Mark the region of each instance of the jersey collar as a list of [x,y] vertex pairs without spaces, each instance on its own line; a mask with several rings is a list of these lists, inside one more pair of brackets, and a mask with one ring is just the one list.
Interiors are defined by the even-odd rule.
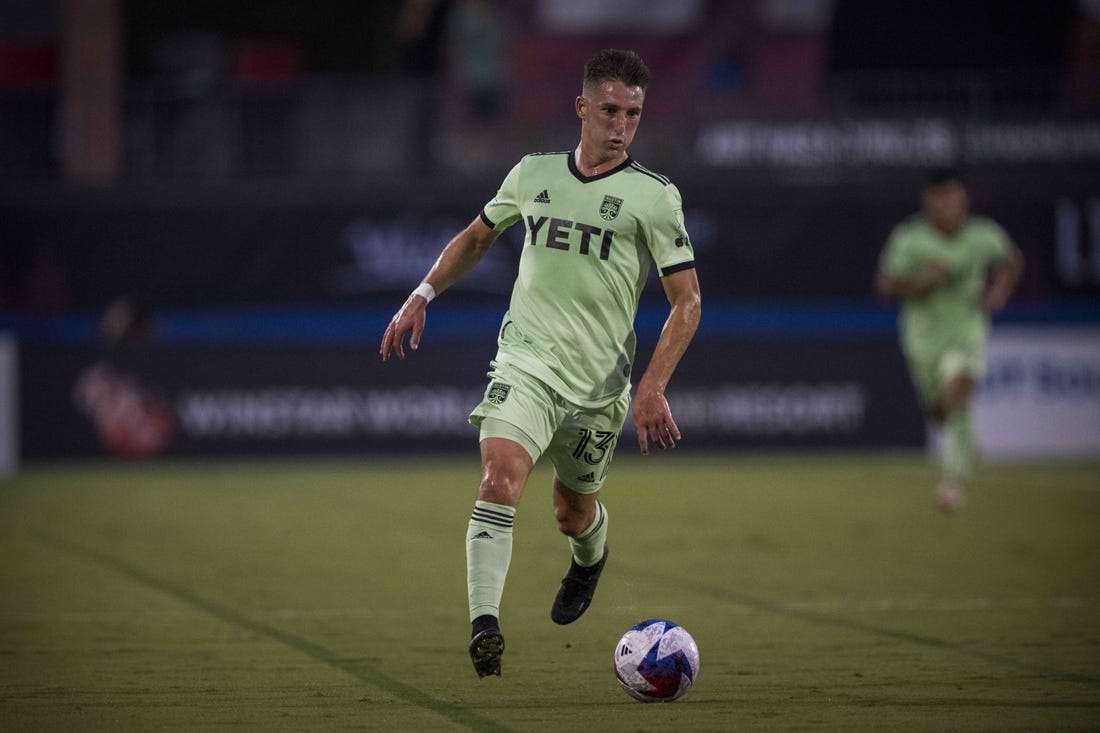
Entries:
[[633,160],[629,155],[617,166],[602,173],[590,177],[583,175],[575,165],[574,155],[571,151],[567,158],[568,168],[572,175],[582,183],[587,183],[599,180],[610,176],[618,172],[631,164]]

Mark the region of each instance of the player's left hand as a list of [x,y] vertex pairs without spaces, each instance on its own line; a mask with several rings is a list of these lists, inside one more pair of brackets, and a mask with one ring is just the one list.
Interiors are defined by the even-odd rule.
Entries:
[[984,292],[981,297],[981,303],[982,307],[987,313],[992,314],[997,312],[1003,309],[1007,302],[1009,295],[1003,288],[991,287]]
[[425,326],[427,301],[423,296],[416,294],[411,294],[398,312],[394,315],[383,336],[379,352],[384,362],[388,361],[391,354],[396,354],[401,361],[405,359],[404,342],[405,336],[411,332],[409,345],[412,350],[418,350],[421,336]]
[[648,455],[650,437],[658,448],[663,450],[674,448],[677,441],[681,439],[681,434],[672,416],[671,411],[663,393],[655,390],[647,390],[640,387],[633,406],[633,419],[637,433],[640,451],[644,455]]

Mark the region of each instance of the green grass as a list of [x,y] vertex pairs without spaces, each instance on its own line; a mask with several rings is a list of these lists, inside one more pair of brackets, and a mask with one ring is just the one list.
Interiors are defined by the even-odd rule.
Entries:
[[[1100,730],[1100,462],[1019,463],[981,468],[966,511],[947,518],[931,508],[935,469],[913,455],[715,455],[682,453],[618,460],[603,496],[610,512],[611,557],[592,610],[573,626],[557,627],[547,613],[567,561],[567,545],[552,524],[548,469],[538,468],[520,508],[502,621],[508,644],[503,677],[478,680],[468,660],[463,539],[478,477],[476,457],[391,460],[32,466],[0,483],[0,730],[433,730],[518,731],[937,730]],[[672,618],[692,632],[702,652],[701,676],[686,697],[671,705],[639,705],[618,689],[611,670],[612,647],[627,626],[654,616]]]

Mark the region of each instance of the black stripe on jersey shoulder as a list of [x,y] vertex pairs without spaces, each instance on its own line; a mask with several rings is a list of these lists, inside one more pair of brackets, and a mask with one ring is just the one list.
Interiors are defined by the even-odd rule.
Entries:
[[554,151],[552,152],[536,152],[528,153],[525,157],[547,156],[558,155],[567,155],[572,153],[572,151]]
[[693,260],[686,262],[675,264],[661,270],[660,276],[663,277],[679,272],[696,268]]
[[632,159],[630,163],[631,168],[651,177],[666,186],[671,184],[671,180],[664,176],[656,173],[648,169]]
[[495,224],[486,214],[483,209],[480,213],[480,217],[483,222],[491,229],[495,229]]

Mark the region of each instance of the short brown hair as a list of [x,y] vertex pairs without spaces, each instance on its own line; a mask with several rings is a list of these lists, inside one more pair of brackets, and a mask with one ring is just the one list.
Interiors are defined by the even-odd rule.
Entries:
[[966,181],[961,171],[957,168],[939,168],[930,172],[927,176],[925,182],[925,188],[940,186],[949,183],[956,183],[965,186]]
[[604,81],[620,81],[629,86],[638,86],[644,90],[648,85],[650,78],[649,70],[636,52],[629,50],[605,49],[595,54],[585,63],[583,84],[584,88],[590,88]]

